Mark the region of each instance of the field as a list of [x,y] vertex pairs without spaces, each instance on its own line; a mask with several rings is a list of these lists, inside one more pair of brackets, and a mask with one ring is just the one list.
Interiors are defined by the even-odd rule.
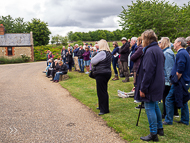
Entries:
[[[130,78],[130,83],[122,83],[121,78],[117,81],[110,80],[108,84],[109,100],[110,113],[102,116],[102,117],[106,122],[108,126],[113,128],[122,138],[129,142],[142,142],[140,139],[141,136],[145,136],[149,134],[149,126],[147,117],[144,109],[142,110],[140,119],[139,126],[136,126],[137,117],[138,117],[139,110],[134,108],[139,105],[135,103],[133,98],[119,98],[117,95],[117,91],[118,89],[126,92],[130,92],[133,86],[133,78]],[[71,95],[78,99],[81,102],[87,106],[97,114],[100,112],[96,108],[98,105],[98,101],[96,89],[96,85],[95,80],[88,77],[88,75],[75,72],[70,72],[67,74],[71,77],[68,80],[60,82],[61,85],[69,91]],[[159,140],[162,142],[167,142],[171,143],[178,142],[185,143],[189,142],[190,136],[190,127],[182,124],[178,124],[174,122],[172,126],[164,126],[164,130],[165,134],[163,137],[159,136]],[[174,118],[174,120],[180,120],[180,118]]]

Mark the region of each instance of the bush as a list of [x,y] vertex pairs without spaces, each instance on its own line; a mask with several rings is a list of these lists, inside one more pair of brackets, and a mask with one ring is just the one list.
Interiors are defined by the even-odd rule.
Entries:
[[49,45],[47,46],[40,46],[34,47],[34,60],[37,61],[45,61],[47,60],[46,55],[48,50],[50,50],[53,54],[55,56],[54,59],[61,58],[61,53],[62,45],[57,46],[55,45],[56,46]]
[[29,57],[25,55],[21,55],[23,61],[25,62],[29,62],[30,61],[30,57]]
[[10,59],[2,57],[0,57],[0,64],[5,64],[18,63],[23,63],[26,61],[22,60],[24,59],[20,57],[18,58],[14,58]]

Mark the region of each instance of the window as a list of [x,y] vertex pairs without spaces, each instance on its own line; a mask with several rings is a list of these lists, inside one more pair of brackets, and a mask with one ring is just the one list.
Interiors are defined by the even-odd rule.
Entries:
[[8,51],[8,56],[9,56],[13,55],[12,51],[12,47],[7,47]]

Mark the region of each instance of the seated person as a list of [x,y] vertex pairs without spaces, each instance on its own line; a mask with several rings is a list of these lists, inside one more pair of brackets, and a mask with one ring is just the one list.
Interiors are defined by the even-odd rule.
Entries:
[[55,75],[53,82],[57,82],[55,83],[59,82],[59,76],[62,75],[67,74],[68,69],[66,65],[67,64],[65,64],[61,61],[59,61],[58,64],[59,64],[59,68]]
[[53,72],[51,72],[55,66],[55,63],[53,59],[52,60],[52,61],[49,68],[48,67],[47,76],[49,79],[52,75],[50,74]]
[[[54,61],[55,63],[53,69],[52,71],[51,69],[51,72],[52,80],[49,81],[53,81],[55,76],[55,73],[58,72],[59,68],[59,63],[58,65],[59,60],[55,59]],[[61,59],[60,61],[62,61]]]
[[48,66],[46,68],[46,78],[48,75],[48,69],[49,69],[53,59],[52,58],[48,60]]

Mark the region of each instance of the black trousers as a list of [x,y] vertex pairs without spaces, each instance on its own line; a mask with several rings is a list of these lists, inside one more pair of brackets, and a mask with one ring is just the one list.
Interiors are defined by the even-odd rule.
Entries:
[[54,80],[55,74],[57,71],[58,70],[53,69],[52,71],[51,69],[52,80]]
[[[166,113],[165,102],[165,100],[170,90],[171,86],[169,86],[165,85],[165,87],[163,95],[163,104],[164,110],[163,115],[165,118]],[[177,107],[174,105],[174,115],[178,115],[179,114],[178,111]]]
[[98,74],[95,76],[96,82],[97,91],[98,99],[99,106],[100,112],[105,113],[109,113],[109,96],[107,91],[108,87],[108,82],[111,77],[111,73],[101,73],[103,74]]

